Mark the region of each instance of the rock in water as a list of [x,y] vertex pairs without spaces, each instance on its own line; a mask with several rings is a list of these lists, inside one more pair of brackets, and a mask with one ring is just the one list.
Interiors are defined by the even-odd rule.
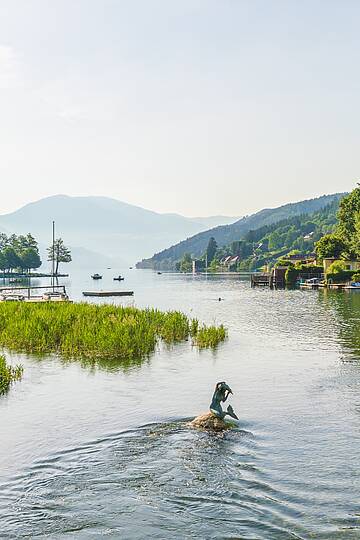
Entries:
[[211,412],[208,412],[197,417],[189,423],[189,426],[193,428],[214,431],[222,431],[230,429],[233,427],[232,423],[224,421]]

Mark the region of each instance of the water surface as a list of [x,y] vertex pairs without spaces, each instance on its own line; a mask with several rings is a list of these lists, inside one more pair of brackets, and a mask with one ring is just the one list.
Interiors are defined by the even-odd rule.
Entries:
[[[90,369],[79,362],[65,362],[55,357],[40,358],[8,354],[12,362],[21,361],[25,368],[24,379],[0,398],[1,424],[0,453],[0,538],[139,538],[310,539],[359,539],[360,387],[360,293],[252,290],[247,281],[236,278],[180,276],[127,269],[121,288],[135,290],[135,297],[115,300],[120,303],[179,309],[206,322],[225,323],[229,329],[229,340],[215,351],[197,351],[190,343],[160,348],[151,358],[133,365],[104,362]],[[220,436],[189,430],[186,421],[207,410],[216,381],[225,379],[235,391],[232,403],[240,418],[239,429]],[[117,271],[105,270],[102,284],[91,283],[88,272],[74,272],[66,281],[73,298],[81,299],[81,291],[90,287],[109,288]]]

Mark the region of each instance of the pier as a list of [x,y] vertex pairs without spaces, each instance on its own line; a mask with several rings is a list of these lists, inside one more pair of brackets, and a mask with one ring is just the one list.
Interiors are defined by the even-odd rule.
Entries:
[[[29,302],[46,302],[53,301],[51,302],[70,301],[64,285],[50,285],[48,286],[28,287],[24,286],[8,287],[0,287],[0,301],[6,301],[15,300]],[[44,292],[39,294],[32,294],[39,290]]]
[[286,283],[285,278],[287,267],[276,267],[271,270],[271,272],[253,273],[251,275],[251,287],[255,287],[259,286],[264,287],[268,287],[272,289],[280,288],[284,288]]

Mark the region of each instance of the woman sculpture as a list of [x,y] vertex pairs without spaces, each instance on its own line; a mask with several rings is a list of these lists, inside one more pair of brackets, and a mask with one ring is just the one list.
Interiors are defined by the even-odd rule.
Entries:
[[233,394],[231,388],[223,381],[217,383],[215,389],[210,407],[210,411],[214,414],[219,418],[223,420],[226,415],[227,415],[235,419],[239,419],[238,418],[233,409],[231,405],[228,405],[226,413],[224,412],[221,406],[221,402],[225,402],[227,399],[230,393]]

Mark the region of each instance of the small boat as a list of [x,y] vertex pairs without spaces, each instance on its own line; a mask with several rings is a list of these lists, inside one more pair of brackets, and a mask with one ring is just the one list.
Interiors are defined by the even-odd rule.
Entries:
[[91,277],[93,278],[91,279],[97,280],[102,279],[102,275],[101,275],[97,273],[93,274]]
[[83,296],[92,297],[103,297],[122,296],[132,296],[134,295],[134,291],[83,291]]
[[5,293],[1,293],[0,296],[0,302],[19,301],[23,301],[25,300],[25,296],[20,294],[13,294]]
[[123,278],[120,274],[119,276],[113,278],[113,280],[118,281],[122,281],[124,280],[124,276]]
[[42,299],[46,301],[68,301],[69,299],[68,295],[67,294],[63,292],[53,291],[47,291],[42,295]]
[[345,289],[360,290],[360,282],[351,282],[350,284],[344,287]]

